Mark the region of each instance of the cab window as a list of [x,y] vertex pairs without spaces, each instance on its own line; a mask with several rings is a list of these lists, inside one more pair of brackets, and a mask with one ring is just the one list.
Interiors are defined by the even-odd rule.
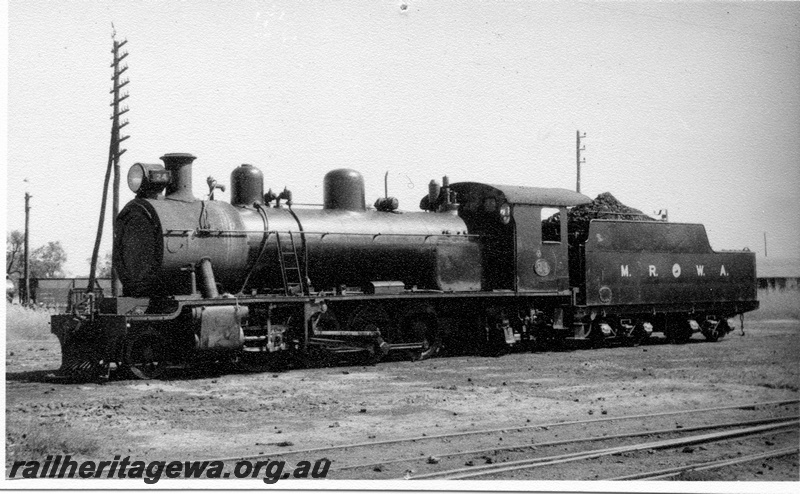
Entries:
[[542,208],[541,211],[542,239],[543,242],[561,242],[561,216],[558,208]]

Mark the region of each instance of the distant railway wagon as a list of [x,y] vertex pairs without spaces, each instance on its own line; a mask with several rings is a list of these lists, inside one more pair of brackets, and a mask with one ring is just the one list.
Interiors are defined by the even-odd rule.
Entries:
[[[70,293],[79,290],[86,290],[88,286],[88,278],[31,278],[31,299],[37,305],[61,311],[66,311],[70,304]],[[111,278],[99,278],[94,290],[102,290],[103,295],[111,295]]]
[[194,198],[191,185],[193,155],[179,153],[163,155],[164,165],[136,163],[130,170],[127,182],[136,195],[117,217],[113,262],[124,288],[120,297],[87,298],[68,315],[53,316],[52,327],[62,346],[62,371],[104,375],[124,369],[141,378],[157,377],[167,368],[209,359],[248,363],[305,362],[327,355],[359,354],[375,362],[392,352],[427,359],[444,347],[466,347],[494,352],[512,348],[537,348],[543,341],[584,340],[598,345],[613,339],[635,344],[657,330],[679,343],[699,331],[713,342],[730,330],[726,319],[757,308],[754,253],[712,251],[702,225],[661,222],[593,219],[580,234],[570,220],[570,210],[592,204],[591,198],[569,190],[513,185],[431,182],[417,212],[399,210],[396,198],[381,197],[368,209],[362,175],[351,169],[332,170],[324,177],[322,208],[294,206],[291,191],[264,193],[263,174],[253,165],[238,166],[231,175],[231,203]]

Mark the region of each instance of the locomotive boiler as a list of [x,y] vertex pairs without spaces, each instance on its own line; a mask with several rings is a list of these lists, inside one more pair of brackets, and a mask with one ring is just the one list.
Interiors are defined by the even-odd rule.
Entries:
[[[467,227],[453,208],[436,214],[399,212],[390,208],[367,211],[363,179],[359,173],[346,169],[333,170],[326,175],[323,183],[324,203],[321,209],[293,209],[290,192],[282,193],[283,197],[267,194],[267,201],[276,201],[274,207],[265,202],[262,173],[247,163],[234,170],[231,177],[231,204],[210,200],[195,200],[191,190],[191,166],[194,156],[186,154],[168,154],[163,157],[165,170],[158,165],[134,165],[130,181],[137,190],[137,197],[119,213],[115,235],[115,266],[123,287],[123,295],[132,297],[178,295],[191,295],[199,289],[206,295],[216,293],[273,293],[290,291],[307,294],[312,291],[356,288],[361,289],[373,282],[401,281],[403,285],[423,290],[458,291],[476,291],[480,289],[481,263],[477,239],[468,235]],[[172,177],[163,197],[148,180],[151,175],[155,181],[164,172]]]
[[240,165],[230,174],[231,202],[214,200],[215,189],[223,187],[208,177],[209,194],[199,200],[191,189],[194,156],[184,153],[164,154],[162,164],[135,163],[128,173],[128,184],[137,196],[121,210],[115,225],[113,266],[124,288],[120,297],[97,297],[94,289],[72,293],[70,314],[52,316],[52,330],[62,344],[62,374],[108,377],[113,371],[127,371],[139,378],[155,378],[169,368],[204,361],[232,361],[249,369],[277,365],[301,365],[350,355],[376,362],[391,353],[421,359],[436,355],[441,348],[498,354],[512,349],[533,349],[554,341],[639,343],[656,331],[678,343],[699,332],[713,342],[730,330],[727,319],[757,308],[753,252],[714,252],[701,225],[599,218],[587,223],[586,235],[575,236],[568,221],[570,209],[593,204],[587,196],[564,189],[466,182],[432,181],[417,213],[399,210],[396,200],[385,196],[368,208],[362,175],[351,169],[332,170],[323,178],[323,203],[316,208],[294,203],[291,191],[265,192],[263,175],[254,165]]

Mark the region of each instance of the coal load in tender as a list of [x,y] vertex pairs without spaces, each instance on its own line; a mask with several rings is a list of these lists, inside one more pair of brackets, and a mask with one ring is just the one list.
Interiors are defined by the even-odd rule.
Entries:
[[[605,192],[600,194],[590,203],[574,207],[568,211],[568,227],[569,243],[573,245],[585,242],[588,235],[589,226],[591,219],[617,219],[633,221],[655,221],[655,219],[643,214],[642,211],[624,205],[609,192]],[[560,220],[558,212],[544,221],[543,230],[550,228],[557,229]]]

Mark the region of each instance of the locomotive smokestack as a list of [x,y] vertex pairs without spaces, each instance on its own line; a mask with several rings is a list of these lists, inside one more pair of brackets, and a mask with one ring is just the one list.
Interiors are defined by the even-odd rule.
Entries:
[[166,188],[166,198],[176,200],[190,202],[196,200],[192,193],[192,162],[197,158],[189,153],[168,153],[160,158],[164,163],[166,168],[171,174],[171,179]]

